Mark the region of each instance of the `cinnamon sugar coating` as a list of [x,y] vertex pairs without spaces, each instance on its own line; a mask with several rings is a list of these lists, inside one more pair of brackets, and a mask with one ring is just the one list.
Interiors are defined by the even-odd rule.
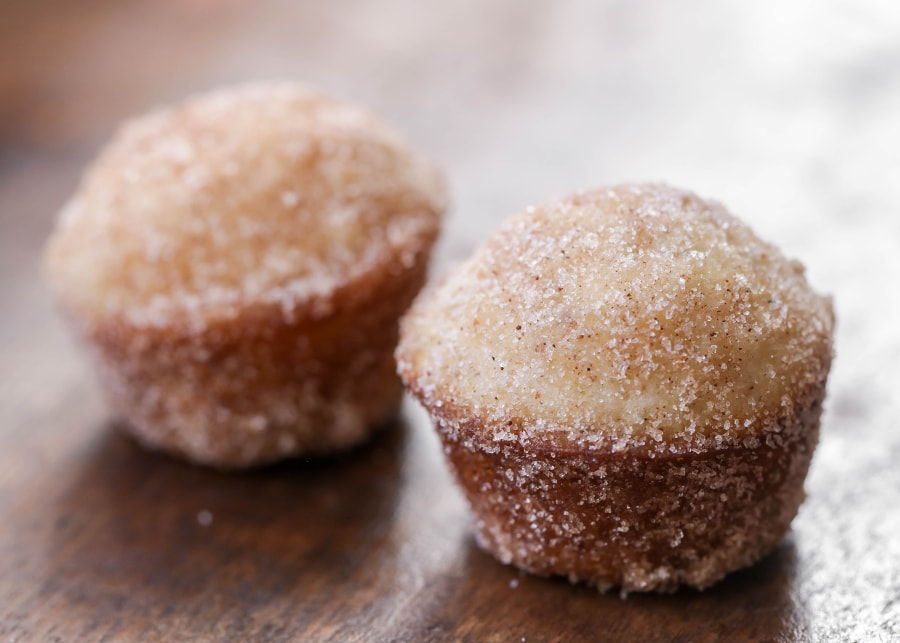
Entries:
[[397,355],[400,375],[434,418],[453,468],[477,516],[480,542],[500,559],[539,573],[563,574],[604,587],[617,585],[626,590],[669,590],[682,583],[705,588],[729,571],[753,562],[779,542],[802,500],[802,484],[816,440],[820,411],[832,354],[833,315],[830,300],[811,291],[799,262],[789,260],[717,204],[665,185],[635,184],[581,193],[527,210],[508,219],[474,256],[417,301],[404,320]]
[[440,174],[372,115],[313,90],[286,83],[258,83],[206,93],[126,123],[87,171],[75,195],[64,208],[45,252],[45,269],[56,298],[95,358],[110,401],[142,442],[220,467],[251,466],[302,453],[326,451],[358,443],[397,409],[401,388],[391,366],[397,320],[421,286],[444,208],[444,189]]

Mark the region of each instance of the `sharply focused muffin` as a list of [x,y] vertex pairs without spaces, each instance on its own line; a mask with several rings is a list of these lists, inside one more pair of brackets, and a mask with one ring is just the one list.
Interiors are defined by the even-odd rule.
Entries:
[[749,565],[774,548],[785,534],[803,498],[803,483],[818,436],[819,420],[832,354],[833,314],[830,299],[817,295],[805,281],[803,267],[760,239],[720,205],[665,185],[623,185],[574,195],[510,217],[470,260],[421,296],[404,319],[397,354],[400,376],[433,417],[450,463],[476,517],[477,541],[500,560],[538,574],[556,574],[623,591],[670,590],[682,584],[704,589],[733,570]]
[[392,366],[398,320],[423,283],[444,206],[443,185],[437,172],[372,115],[312,90],[284,83],[261,83],[212,92],[126,123],[84,176],[79,189],[63,210],[45,253],[46,272],[56,298],[93,355],[110,402],[142,443],[222,468],[251,466],[299,454],[326,452],[360,443],[396,411],[403,388]]

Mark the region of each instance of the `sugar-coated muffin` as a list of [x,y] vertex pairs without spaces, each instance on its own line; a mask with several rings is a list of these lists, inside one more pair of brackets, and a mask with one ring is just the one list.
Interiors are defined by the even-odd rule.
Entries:
[[670,591],[683,584],[703,589],[770,552],[784,536],[804,497],[803,482],[818,438],[820,414],[832,355],[833,313],[830,299],[811,290],[800,264],[786,258],[718,204],[661,184],[634,184],[580,193],[512,215],[469,261],[421,295],[402,322],[397,366],[406,384],[433,417],[452,469],[475,514],[477,542],[501,561],[541,575],[562,575],[606,589]]
[[63,210],[45,252],[46,275],[58,302],[92,354],[111,405],[141,442],[203,464],[232,469],[262,464],[300,454],[327,452],[361,443],[396,411],[403,389],[393,365],[398,320],[422,285],[444,207],[444,187],[438,172],[373,116],[312,89],[272,81],[209,92],[126,123],[85,174],[79,188]]

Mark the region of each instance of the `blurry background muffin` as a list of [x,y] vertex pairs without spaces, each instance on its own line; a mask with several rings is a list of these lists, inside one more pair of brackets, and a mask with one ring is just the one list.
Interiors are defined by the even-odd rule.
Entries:
[[358,444],[396,411],[402,393],[391,362],[398,319],[424,281],[431,248],[438,234],[444,192],[437,172],[373,117],[313,90],[280,82],[218,90],[128,122],[88,171],[81,186],[65,208],[46,252],[48,277],[59,302],[91,350],[112,405],[142,442],[212,466],[235,467],[259,464],[302,453],[326,452]]

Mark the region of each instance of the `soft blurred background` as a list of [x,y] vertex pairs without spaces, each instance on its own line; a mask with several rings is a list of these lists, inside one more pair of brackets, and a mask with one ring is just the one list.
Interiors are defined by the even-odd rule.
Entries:
[[[892,463],[900,456],[900,401],[900,257],[900,10],[895,2],[841,0],[776,2],[714,1],[423,1],[176,0],[0,0],[0,400],[2,449],[18,453],[0,469],[0,482],[8,491],[24,480],[31,462],[50,462],[87,432],[62,433],[51,419],[75,399],[89,418],[103,416],[83,364],[54,316],[39,276],[39,251],[57,210],[76,186],[80,171],[123,118],[198,90],[247,79],[285,77],[308,82],[367,106],[393,124],[411,143],[443,164],[452,187],[453,209],[436,259],[436,272],[469,253],[505,216],[532,203],[580,188],[633,179],[662,180],[720,200],[763,235],[806,263],[814,287],[834,294],[839,321],[838,349],[821,446],[810,477],[811,498],[795,524],[805,624],[813,639],[878,639],[900,634],[900,476]],[[838,501],[816,505],[816,493]],[[835,535],[805,547],[823,531]]]

